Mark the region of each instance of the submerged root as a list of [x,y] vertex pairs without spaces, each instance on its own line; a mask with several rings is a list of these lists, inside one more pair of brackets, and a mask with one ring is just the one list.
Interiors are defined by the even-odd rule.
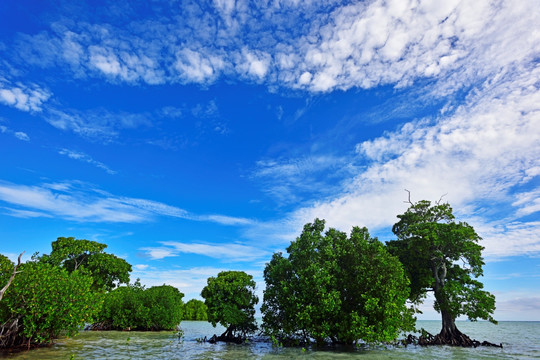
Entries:
[[470,338],[470,337],[456,329],[453,331],[442,331],[438,335],[433,335],[422,329],[422,335],[418,337],[411,334],[403,341],[404,345],[412,344],[424,346],[437,345],[445,345],[467,347],[489,346],[503,348],[502,344],[496,344],[486,341],[481,342]]
[[224,342],[240,344],[244,343],[245,339],[239,336],[226,336],[222,335],[220,336],[214,335],[209,339],[207,341],[206,336],[203,341],[206,341],[212,344],[214,344],[218,342]]
[[232,343],[241,344],[245,342],[246,338],[245,334],[241,335],[240,334],[236,335],[234,329],[235,331],[235,326],[230,326],[221,336],[214,335],[209,339],[207,340],[205,336],[204,342],[205,341],[210,342],[208,343],[214,344],[219,341],[220,342],[225,342]]

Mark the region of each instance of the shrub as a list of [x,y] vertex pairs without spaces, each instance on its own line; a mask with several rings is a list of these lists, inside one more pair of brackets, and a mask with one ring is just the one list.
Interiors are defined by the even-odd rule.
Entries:
[[85,323],[93,321],[101,303],[101,295],[90,290],[94,279],[83,271],[74,271],[70,274],[66,270],[47,264],[39,262],[28,262],[20,266],[20,271],[15,278],[12,285],[7,291],[0,305],[0,321],[4,324],[2,329],[10,335],[2,338],[2,347],[14,347],[22,345],[37,345],[51,342],[62,334],[70,336],[76,333]]
[[300,237],[287,248],[288,258],[277,252],[266,266],[264,273],[266,288],[264,292],[264,302],[261,308],[263,316],[263,330],[269,336],[287,343],[309,342],[314,340],[318,343],[330,342],[352,344],[360,340],[367,342],[392,341],[404,330],[411,330],[414,323],[411,310],[406,307],[406,301],[409,293],[408,280],[398,259],[387,252],[384,245],[375,238],[371,238],[366,228],[354,227],[349,238],[346,233],[331,229],[324,234],[324,221],[316,219],[313,224],[306,224]]
[[101,326],[107,329],[126,330],[124,329],[139,330],[174,330],[180,324],[183,314],[183,304],[182,299],[184,295],[176,288],[168,285],[157,286],[145,289],[138,280],[134,284],[120,287],[106,294],[102,310],[99,319]]

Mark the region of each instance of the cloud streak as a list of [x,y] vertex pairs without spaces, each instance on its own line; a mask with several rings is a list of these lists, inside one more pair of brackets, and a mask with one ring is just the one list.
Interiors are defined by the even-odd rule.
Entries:
[[270,256],[268,252],[255,247],[237,243],[229,244],[188,243],[173,241],[167,241],[165,242],[159,242],[164,246],[158,247],[146,247],[139,249],[146,253],[152,259],[161,259],[167,257],[171,257],[178,256],[182,253],[189,254],[195,254],[217,259],[219,259],[223,262],[250,262],[265,257]]
[[3,133],[12,135],[18,139],[22,141],[26,141],[26,142],[30,141],[30,137],[24,132],[20,131],[14,131],[5,126],[1,125],[0,126],[0,133]]
[[63,149],[59,150],[59,154],[64,155],[72,159],[84,162],[90,164],[99,168],[105,171],[109,174],[113,175],[117,173],[116,171],[112,170],[104,164],[100,162],[95,160],[90,156],[84,153],[71,150],[67,149]]
[[131,129],[140,127],[151,126],[154,115],[152,114],[123,112],[114,112],[103,109],[95,109],[82,111],[71,109],[65,109],[61,110],[52,106],[46,108],[44,115],[47,122],[60,130],[71,131],[79,135],[92,139],[100,139],[103,141],[109,141],[118,135],[119,130],[124,129]]
[[0,182],[0,201],[4,202],[7,215],[22,217],[49,217],[53,216],[74,221],[107,222],[111,223],[120,222],[129,223],[150,221],[157,216],[164,216],[182,218],[187,220],[212,222],[224,225],[242,226],[252,223],[250,219],[232,217],[223,215],[202,215],[194,214],[180,208],[151,200],[118,196],[113,195],[93,187],[92,185],[78,182],[49,184],[44,184],[37,186],[18,185],[6,182]]
[[254,170],[251,175],[252,180],[257,181],[263,185],[263,191],[272,197],[280,204],[288,204],[297,203],[310,197],[319,196],[327,196],[335,191],[339,184],[331,184],[333,181],[337,183],[347,175],[351,175],[352,168],[351,159],[344,156],[340,157],[329,155],[314,155],[300,158],[274,159],[267,159],[258,161]]

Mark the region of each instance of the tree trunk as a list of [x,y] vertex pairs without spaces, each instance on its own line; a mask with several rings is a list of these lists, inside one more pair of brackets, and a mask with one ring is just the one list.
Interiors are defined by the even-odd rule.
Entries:
[[442,322],[442,327],[440,333],[434,336],[423,329],[422,330],[422,335],[417,338],[413,335],[409,335],[404,341],[404,344],[416,344],[424,346],[431,345],[446,345],[467,347],[488,346],[498,347],[502,348],[502,344],[496,344],[485,341],[481,342],[473,339],[459,331],[455,323],[455,318],[449,311],[445,309],[445,302],[444,295],[439,291],[441,287],[435,288],[435,296],[441,310]]
[[471,339],[470,337],[463,333],[456,327],[455,323],[455,319],[449,312],[445,310],[441,310],[442,322],[442,326],[441,330],[439,334],[432,338],[432,343],[436,345],[446,345],[468,347],[476,347],[480,345],[491,346],[500,346],[493,344],[489,343],[485,341],[482,343],[476,340]]
[[441,277],[435,289],[435,298],[441,310],[442,326],[440,333],[431,340],[435,344],[443,345],[466,346],[476,346],[473,341],[469,337],[458,330],[455,324],[455,318],[447,309],[447,300],[442,292],[444,284],[444,277]]
[[440,335],[446,338],[450,338],[454,336],[454,334],[460,333],[455,324],[455,320],[449,312],[445,310],[441,310],[442,322],[442,327],[440,333]]
[[441,310],[442,326],[440,333],[431,339],[430,342],[437,345],[447,345],[469,347],[475,347],[481,344],[477,341],[460,332],[455,323],[455,316],[450,313],[447,309],[447,300],[442,292],[446,272],[444,267],[443,276],[440,277],[441,280],[435,290],[435,297]]
[[476,347],[480,345],[487,346],[502,347],[502,343],[498,345],[485,341],[481,343],[462,333],[457,328],[455,324],[455,317],[452,313],[448,311],[448,300],[443,291],[447,274],[446,265],[444,259],[434,258],[432,261],[432,272],[435,280],[433,288],[436,301],[438,306],[441,311],[442,321],[442,327],[440,333],[434,336],[422,329],[423,333],[416,341],[416,337],[409,335],[405,341],[406,344],[417,343],[420,345],[446,345],[468,347]]
[[17,270],[18,268],[21,264],[21,258],[24,253],[24,251],[19,255],[18,260],[18,262],[14,267],[11,275],[7,283],[0,291],[0,299],[1,301],[5,293],[11,284],[14,279],[16,274],[18,273]]

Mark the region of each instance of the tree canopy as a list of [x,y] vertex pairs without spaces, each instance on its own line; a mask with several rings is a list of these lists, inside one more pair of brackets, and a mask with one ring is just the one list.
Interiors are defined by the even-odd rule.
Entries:
[[89,272],[94,280],[93,285],[93,289],[98,290],[109,291],[115,288],[119,284],[123,283],[125,284],[129,283],[129,274],[132,270],[131,265],[124,260],[114,255],[103,252],[107,245],[93,241],[71,237],[60,237],[52,243],[52,251],[50,255],[43,255],[41,259],[43,261],[63,268],[70,272],[80,269],[84,269]]
[[184,295],[177,288],[168,285],[156,286],[145,289],[138,280],[133,284],[119,287],[106,294],[102,309],[99,315],[99,324],[96,324],[96,328],[108,330],[112,329],[117,330],[175,330],[182,320],[183,316],[183,304],[182,299]]
[[245,336],[250,333],[254,332],[257,328],[255,317],[255,306],[258,302],[258,298],[255,294],[255,282],[252,276],[242,271],[224,271],[219,273],[217,277],[211,277],[207,279],[207,284],[202,290],[201,295],[205,300],[205,304],[207,307],[208,321],[214,326],[220,324],[227,329],[220,337],[224,340],[234,341]]
[[201,321],[207,321],[208,319],[207,311],[207,307],[203,301],[195,299],[191,299],[185,304],[184,311],[184,320]]
[[92,322],[101,304],[101,294],[91,291],[92,278],[85,273],[77,270],[70,273],[64,269],[42,262],[31,261],[20,265],[20,271],[15,278],[11,287],[7,290],[6,295],[0,303],[0,321],[3,325],[0,338],[0,347],[6,348],[24,345],[28,347],[32,344],[50,343],[61,334],[71,335],[77,332],[84,323]]
[[483,259],[481,255],[483,247],[477,243],[482,239],[470,225],[464,222],[456,222],[451,206],[447,203],[434,203],[424,200],[416,203],[412,203],[405,213],[398,216],[399,220],[392,228],[397,240],[389,241],[387,245],[390,252],[399,257],[405,268],[411,282],[411,290],[410,299],[417,304],[425,299],[427,292],[433,292],[435,297],[434,309],[442,315],[442,329],[439,337],[440,343],[456,343],[466,345],[467,339],[455,327],[455,319],[463,314],[471,320],[483,319],[496,323],[492,316],[495,309],[495,297],[483,289],[483,284],[476,279],[483,275]]
[[324,234],[325,221],[317,219],[312,223],[305,224],[302,234],[287,248],[288,258],[279,253],[275,253],[265,269],[264,274],[266,285],[263,304],[261,308],[263,315],[263,329],[268,335],[281,341],[293,342],[297,341],[308,342],[312,339],[319,343],[327,342],[352,344],[360,340],[367,342],[388,341],[394,340],[404,330],[412,329],[414,321],[411,310],[406,307],[406,300],[409,294],[408,281],[399,260],[387,252],[384,245],[375,238],[371,238],[367,229],[354,227],[349,238],[346,233],[331,228]]
[[62,334],[75,334],[84,324],[94,322],[103,302],[105,292],[112,289],[119,283],[128,282],[131,266],[125,260],[104,252],[106,245],[92,241],[61,237],[52,243],[51,255],[35,256],[25,263],[16,265],[4,256],[0,254],[0,285],[4,286],[0,292],[0,348],[28,347],[40,345],[51,342]]

